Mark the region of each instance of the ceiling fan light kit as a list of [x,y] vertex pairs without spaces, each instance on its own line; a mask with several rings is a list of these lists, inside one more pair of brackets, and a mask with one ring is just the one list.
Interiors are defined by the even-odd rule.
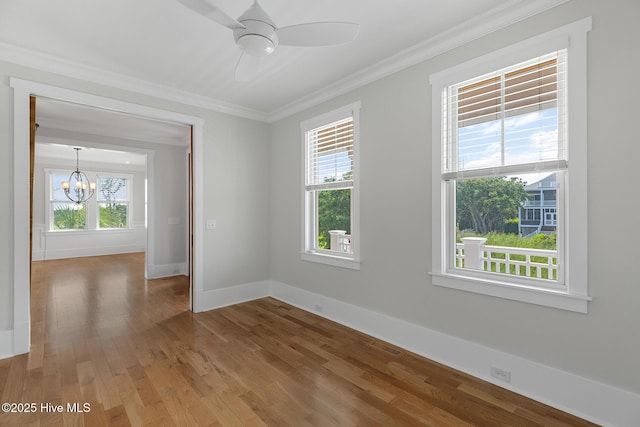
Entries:
[[240,16],[237,21],[243,26],[233,30],[234,40],[245,54],[260,57],[266,56],[274,52],[278,42],[276,31],[276,26],[270,18],[257,2],[254,2],[252,6]]
[[328,46],[347,43],[355,39],[359,30],[359,24],[344,22],[317,22],[301,24],[278,28],[256,0],[236,21],[207,0],[178,0],[179,2],[198,13],[232,30],[234,39],[242,52],[236,68],[236,81],[249,81],[258,76],[260,69],[260,59],[273,53],[280,44],[285,45],[309,47]]

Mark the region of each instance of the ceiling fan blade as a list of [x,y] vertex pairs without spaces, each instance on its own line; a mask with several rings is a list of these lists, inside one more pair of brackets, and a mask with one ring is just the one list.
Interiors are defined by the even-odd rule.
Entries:
[[232,30],[240,28],[245,28],[245,26],[232,18],[220,9],[213,5],[208,0],[178,0],[181,4],[210,19]]
[[236,67],[235,76],[235,80],[242,82],[247,82],[251,81],[257,77],[260,71],[261,59],[263,58],[245,54],[243,53],[240,57]]
[[283,27],[277,29],[278,40],[280,45],[301,46],[328,46],[347,43],[355,39],[360,28],[359,24],[343,22],[316,22]]

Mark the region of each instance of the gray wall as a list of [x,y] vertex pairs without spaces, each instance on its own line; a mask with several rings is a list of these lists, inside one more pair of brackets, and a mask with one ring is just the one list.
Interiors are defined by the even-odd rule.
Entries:
[[[640,170],[635,164],[640,156],[640,145],[637,141],[638,83],[640,60],[638,53],[640,3],[636,0],[597,1],[575,0],[383,79],[304,112],[275,123],[270,127],[271,191],[271,278],[280,282],[396,317],[419,325],[635,392],[640,392],[640,309],[640,295],[634,227]],[[588,152],[589,158],[589,291],[594,299],[586,315],[432,286],[428,277],[431,260],[431,105],[430,74],[527,38],[592,15],[594,28],[589,34]],[[301,152],[300,121],[361,99],[361,241],[363,264],[359,272],[301,261]]]

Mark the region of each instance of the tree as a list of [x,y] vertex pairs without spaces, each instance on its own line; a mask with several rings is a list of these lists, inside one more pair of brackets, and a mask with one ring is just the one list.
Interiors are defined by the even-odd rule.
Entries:
[[470,229],[483,234],[495,231],[504,231],[504,224],[509,220],[518,216],[518,208],[528,199],[528,195],[524,188],[524,182],[519,178],[492,177],[456,181],[456,208],[457,224],[460,229]]
[[66,230],[83,229],[85,228],[86,214],[86,205],[82,204],[77,206],[75,205],[72,207],[68,202],[54,205],[53,217],[54,225],[54,230]]
[[318,226],[319,230],[318,243],[320,247],[328,249],[330,240],[329,230],[344,230],[350,235],[351,221],[351,189],[337,189],[335,190],[326,190],[318,192]]
[[[320,248],[329,249],[330,243],[330,239],[329,230],[345,230],[347,234],[350,234],[351,226],[351,189],[333,189],[331,190],[322,190],[317,192],[318,212],[318,245]],[[349,172],[343,175],[341,180],[347,180],[351,179],[352,174]],[[323,182],[334,182],[336,178],[326,178]]]
[[99,190],[102,195],[102,200],[107,201],[110,207],[115,205],[116,196],[119,191],[126,186],[126,180],[123,178],[108,177],[101,179],[100,183]]

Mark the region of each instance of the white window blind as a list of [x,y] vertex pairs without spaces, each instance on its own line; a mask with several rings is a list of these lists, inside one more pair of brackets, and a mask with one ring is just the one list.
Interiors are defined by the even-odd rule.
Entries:
[[442,170],[444,179],[456,179],[488,176],[507,175],[523,171],[538,171],[563,169],[567,167],[567,154],[564,147],[566,76],[566,51],[561,50],[485,75],[449,86],[444,91],[445,114],[443,126],[444,153]]
[[348,117],[311,130],[306,132],[306,142],[305,187],[307,191],[329,189],[344,188],[353,186],[353,154],[354,134],[353,117]]

